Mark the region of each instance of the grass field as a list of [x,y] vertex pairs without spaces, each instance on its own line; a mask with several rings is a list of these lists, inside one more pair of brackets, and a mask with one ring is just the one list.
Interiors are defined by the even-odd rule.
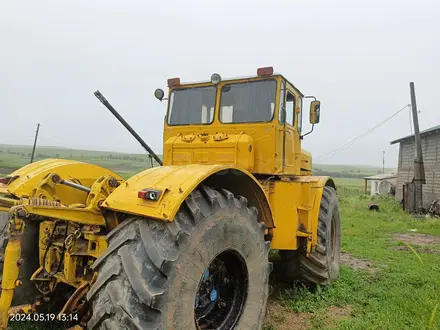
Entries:
[[[151,161],[147,154],[129,154],[113,152],[67,149],[67,148],[44,147],[37,147],[35,154],[34,161],[41,160],[47,158],[57,158],[82,161],[91,163],[108,168],[116,172],[125,178],[127,178],[147,168],[151,167]],[[30,161],[32,149],[30,146],[22,146],[0,145],[0,174],[7,174],[29,163]]]
[[[298,284],[294,285],[278,281],[275,275],[270,278],[274,291],[269,300],[268,309],[264,330],[345,329],[440,329],[439,311],[440,295],[440,219],[415,219],[401,210],[399,205],[392,198],[367,196],[362,194],[364,183],[362,179],[350,178],[335,178],[340,202],[342,230],[341,276],[331,287],[311,289]],[[67,149],[40,148],[39,153],[46,156],[89,161],[114,169],[126,177],[135,172],[149,166],[149,159],[144,155],[129,155],[125,154],[76,151]],[[21,166],[29,161],[26,149],[0,146],[0,150],[8,150],[15,153],[0,152],[0,174],[2,168],[7,174],[15,167]],[[31,323],[11,323],[11,329],[63,329],[64,325]],[[370,167],[345,166],[325,168],[321,165],[317,165],[328,171],[365,171],[365,175],[377,173],[377,169]],[[367,211],[367,205],[373,201],[379,205],[380,212]],[[419,234],[433,235],[423,237]]]
[[[58,158],[76,160],[88,162],[105,167],[117,172],[124,177],[127,178],[136,173],[150,167],[150,158],[145,154],[128,154],[124,153],[84,150],[76,150],[72,148],[44,147],[37,147],[35,154],[35,161],[47,158]],[[32,150],[31,146],[0,145],[0,175],[5,175],[29,163]],[[342,176],[350,180],[352,176],[366,176],[375,174],[381,172],[381,168],[371,166],[314,164],[314,171],[320,176],[322,171],[325,175]],[[343,183],[347,186],[353,186],[358,184],[362,180],[358,178]],[[345,178],[337,178],[338,180]]]
[[340,186],[344,188],[349,188],[364,189],[364,180],[359,178],[334,178],[335,182],[338,187]]
[[[365,176],[370,175],[379,174],[377,173],[382,173],[382,168],[374,167],[376,166],[358,165],[338,165],[318,164],[314,164],[315,169],[320,169],[328,172],[347,173],[360,174]],[[392,168],[385,168],[385,172],[388,172],[392,170]]]
[[[440,329],[438,306],[440,299],[440,219],[415,219],[403,212],[393,199],[380,197],[373,200],[380,206],[380,212],[367,211],[367,205],[372,202],[370,196],[359,194],[358,190],[347,188],[339,192],[342,226],[342,262],[340,278],[330,287],[313,290],[302,286],[283,283],[272,277],[271,282],[275,292],[269,297],[268,312],[263,330],[347,329],[379,329],[383,330],[410,329]],[[64,327],[51,324],[16,324],[11,324],[11,329],[61,329]],[[421,233],[434,236],[420,236]]]
[[[312,291],[299,285],[293,286],[274,281],[275,293],[270,300],[269,311],[264,330],[312,329],[440,329],[438,306],[440,299],[440,219],[414,219],[403,212],[395,201],[389,198],[377,198],[373,200],[380,205],[380,212],[368,211],[366,206],[371,202],[371,198],[349,190],[345,190],[340,197],[342,228],[342,265],[340,279],[328,288],[322,288]],[[420,233],[436,236],[430,240],[428,236],[420,236]]]

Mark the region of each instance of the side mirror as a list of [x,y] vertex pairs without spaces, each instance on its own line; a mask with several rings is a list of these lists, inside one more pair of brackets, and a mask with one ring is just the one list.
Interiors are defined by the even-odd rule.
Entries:
[[156,89],[154,93],[154,96],[160,101],[162,101],[164,99],[164,95],[165,95],[163,90],[161,89]]
[[309,120],[311,124],[318,124],[320,120],[320,101],[312,101],[310,105],[310,118]]

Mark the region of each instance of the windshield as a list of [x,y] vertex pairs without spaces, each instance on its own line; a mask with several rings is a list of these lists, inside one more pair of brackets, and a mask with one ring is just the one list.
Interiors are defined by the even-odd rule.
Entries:
[[173,125],[209,124],[213,121],[216,95],[216,87],[213,86],[209,87],[203,87],[183,89],[174,90],[170,95],[168,119],[168,124]]
[[225,85],[222,88],[220,111],[220,121],[224,123],[266,122],[272,120],[275,106],[276,86],[276,80],[264,80],[266,81],[261,81],[246,83],[241,83]]

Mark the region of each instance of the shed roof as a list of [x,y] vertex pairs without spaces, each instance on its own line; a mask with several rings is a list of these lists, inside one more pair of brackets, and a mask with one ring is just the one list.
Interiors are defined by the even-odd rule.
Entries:
[[371,176],[365,177],[362,179],[371,180],[383,180],[397,178],[397,173],[393,172],[389,172],[391,173],[378,174]]
[[[438,125],[423,131],[419,134],[423,137],[431,134],[439,133],[440,131],[440,125]],[[390,142],[391,145],[402,141],[410,139],[414,139],[414,135],[408,135],[410,136],[403,137],[401,138]]]

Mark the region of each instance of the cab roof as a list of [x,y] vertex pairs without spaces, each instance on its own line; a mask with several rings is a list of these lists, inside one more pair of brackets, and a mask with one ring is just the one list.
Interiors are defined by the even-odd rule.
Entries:
[[[273,73],[272,75],[268,76],[262,77],[255,75],[244,76],[227,78],[225,79],[222,78],[222,82],[231,82],[239,80],[256,79],[254,80],[261,79],[267,79],[273,77],[280,77],[285,80],[302,96],[304,96],[304,95],[297,87],[281,74],[279,73]],[[184,82],[180,83],[180,87],[190,86],[195,85],[203,85],[212,84],[211,81],[207,80],[206,81]]]

